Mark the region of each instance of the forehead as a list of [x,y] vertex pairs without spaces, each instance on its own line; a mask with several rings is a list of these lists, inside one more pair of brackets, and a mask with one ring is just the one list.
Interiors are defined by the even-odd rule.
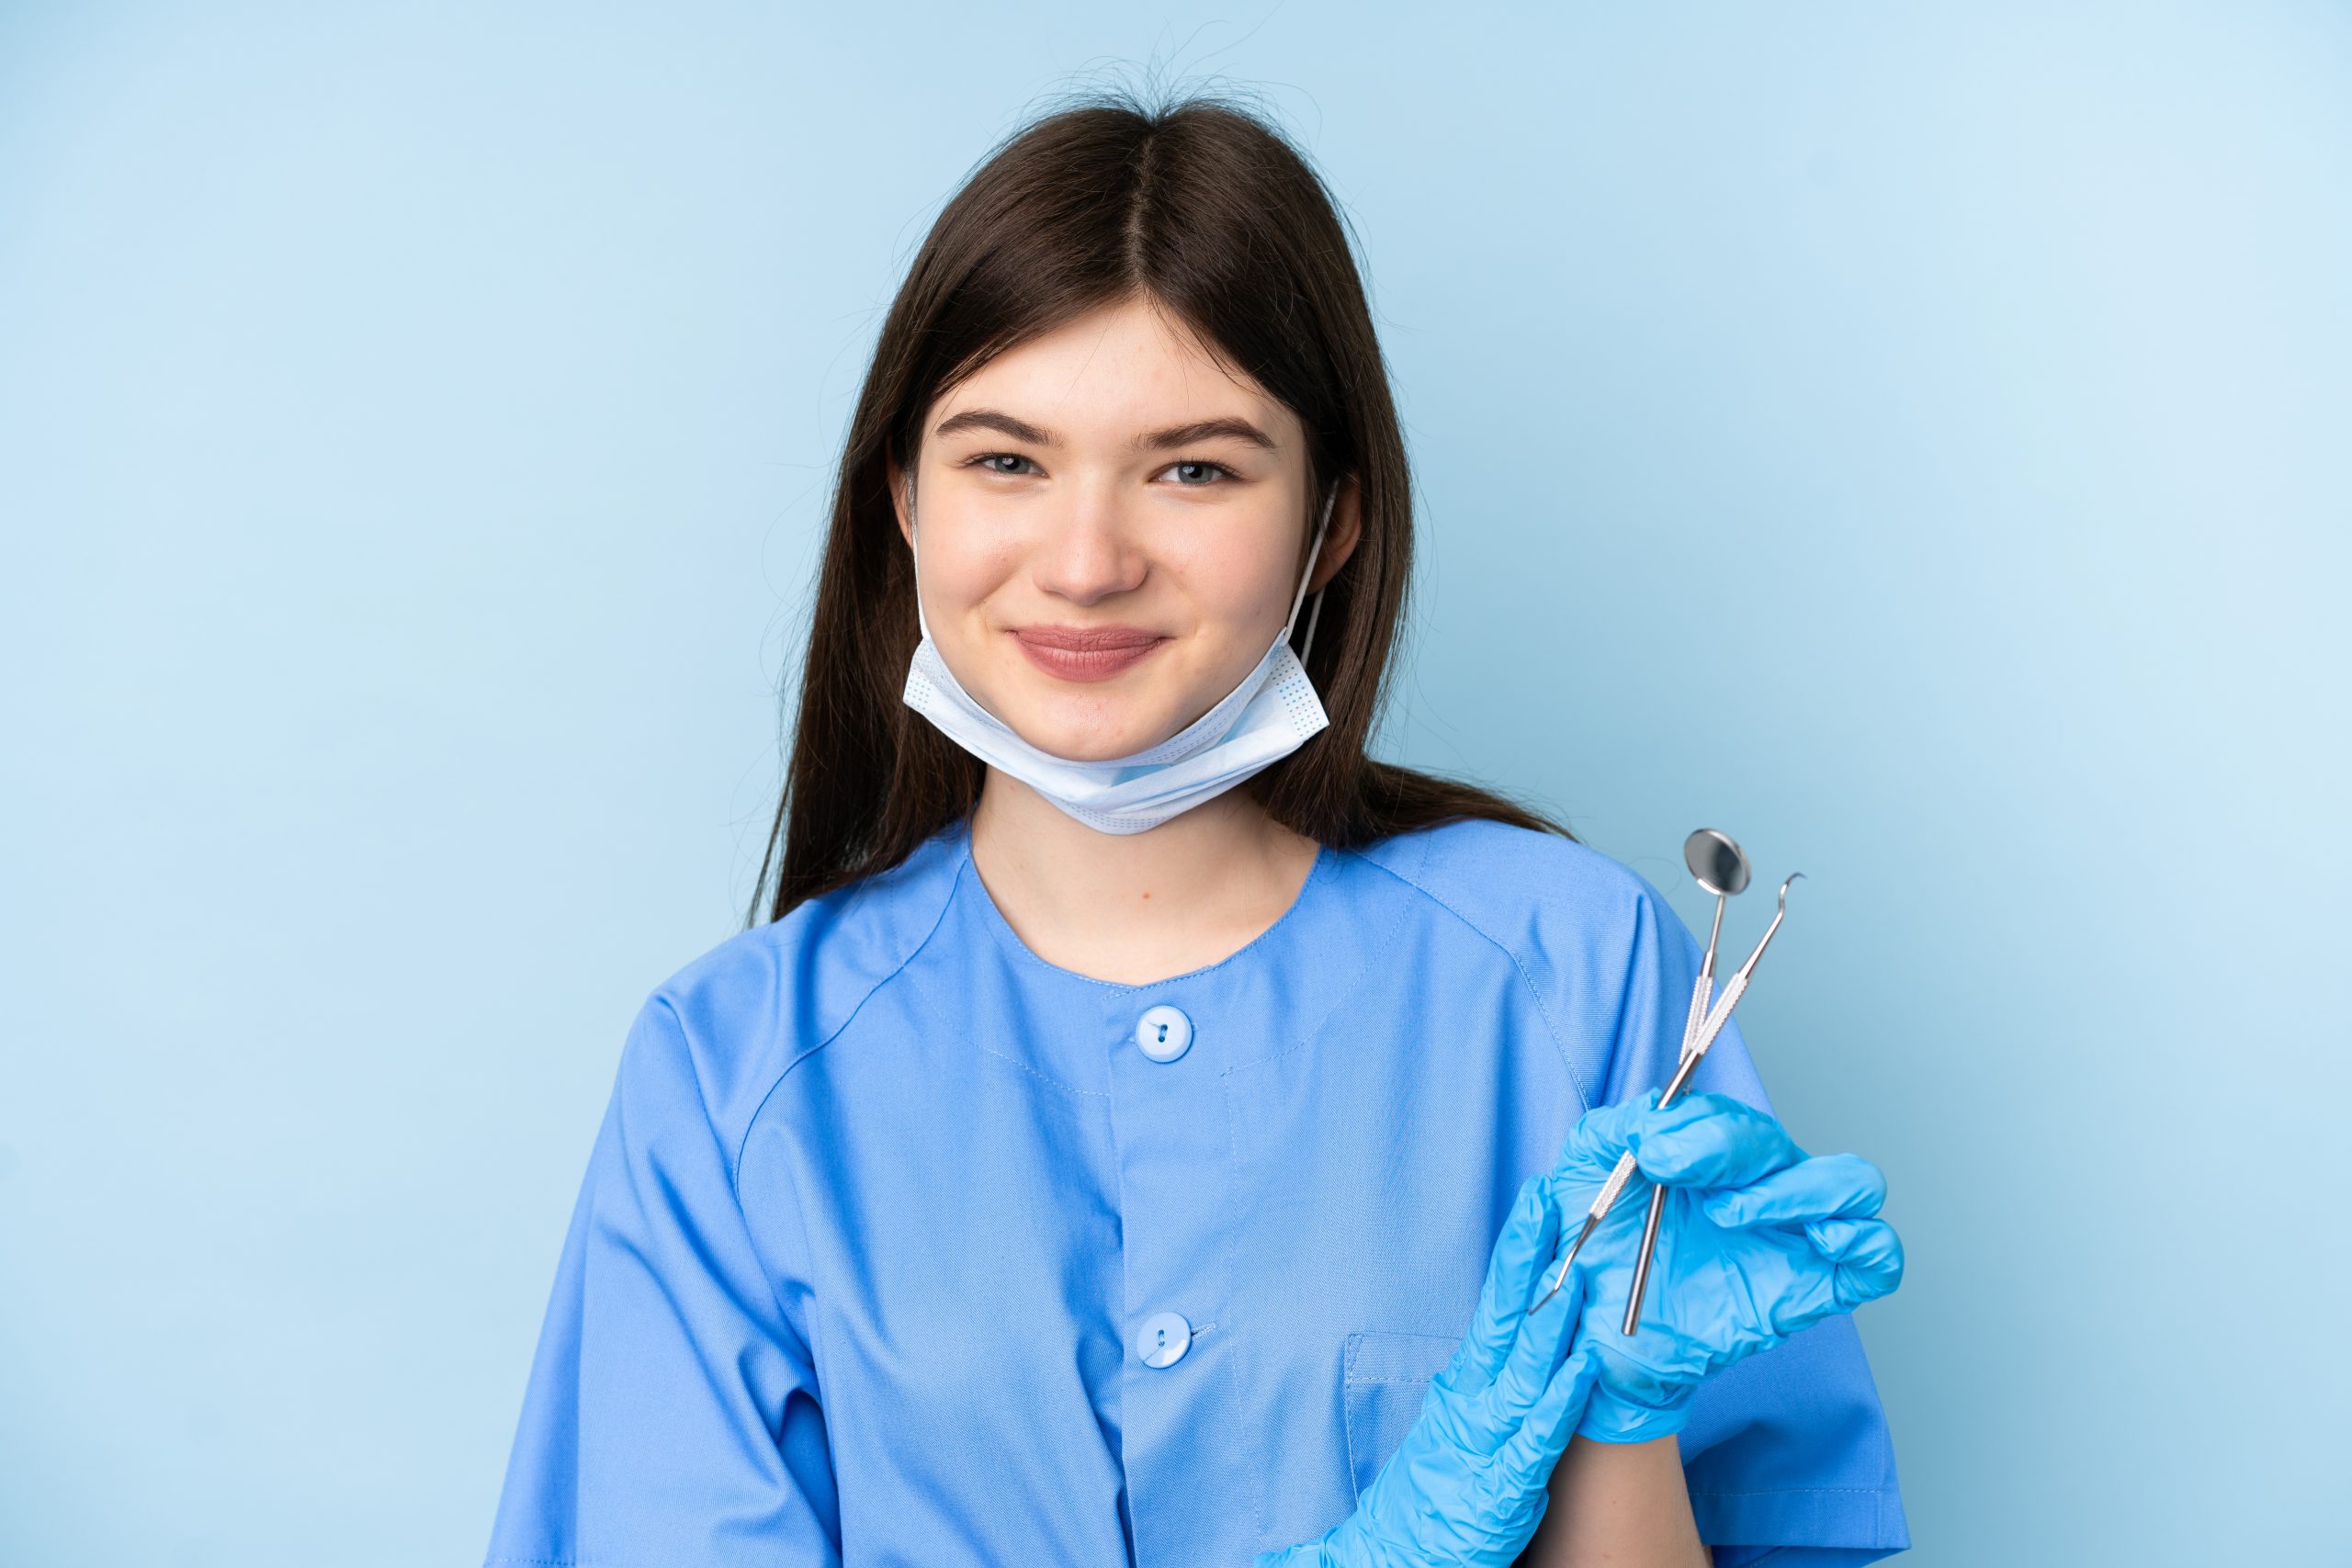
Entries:
[[1245,418],[1286,447],[1295,447],[1302,430],[1295,416],[1248,375],[1211,351],[1178,320],[1140,299],[1107,305],[1005,351],[935,401],[925,428],[967,409],[984,408],[1010,413],[1075,443],[1101,440],[1124,444],[1137,433],[1223,417]]

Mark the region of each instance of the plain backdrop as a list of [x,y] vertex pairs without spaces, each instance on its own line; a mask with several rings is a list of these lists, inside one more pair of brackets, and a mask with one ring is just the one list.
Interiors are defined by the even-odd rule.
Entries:
[[[1229,84],[1259,92],[1321,167],[1354,224],[1409,433],[1422,524],[1409,647],[1383,753],[1524,793],[1706,919],[1678,848],[1702,823],[1735,833],[1766,884],[1805,871],[1744,1028],[1792,1132],[1884,1166],[1910,1274],[1860,1321],[1892,1423],[1919,1566],[2342,1562],[2346,1297],[2346,588],[2352,488],[2352,8],[2271,3],[1378,6],[292,5],[6,0],[0,42],[0,1561],[30,1568],[469,1567],[481,1553],[560,1243],[631,1015],[654,985],[741,927],[770,813],[831,466],[879,316],[933,214],[989,147],[1057,94],[1098,81]],[[1770,896],[1734,904],[1725,944],[1752,943]]]

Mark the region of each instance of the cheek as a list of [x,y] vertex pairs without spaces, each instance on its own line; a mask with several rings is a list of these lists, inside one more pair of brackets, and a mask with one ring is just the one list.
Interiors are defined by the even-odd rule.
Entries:
[[956,532],[942,529],[937,539],[931,536],[926,523],[921,568],[929,603],[935,615],[962,615],[980,606],[1005,587],[1018,561],[1018,549],[1006,542],[989,543],[977,529]]
[[1234,525],[1205,529],[1159,553],[1164,567],[1182,580],[1184,593],[1205,630],[1217,627],[1242,640],[1255,640],[1255,630],[1270,612],[1276,617],[1287,614],[1299,567],[1288,550],[1270,548],[1269,540],[1281,537],[1277,524],[1265,520],[1236,521]]

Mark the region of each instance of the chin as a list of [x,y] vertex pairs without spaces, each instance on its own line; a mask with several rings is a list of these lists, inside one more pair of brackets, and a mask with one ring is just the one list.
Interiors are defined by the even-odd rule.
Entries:
[[1147,708],[1156,710],[1161,705],[1136,697],[1098,696],[1085,699],[1048,698],[1028,701],[1019,714],[1007,719],[1017,732],[1031,744],[1057,757],[1074,761],[1102,761],[1131,754],[1166,739],[1180,727],[1172,722],[1161,725],[1135,722],[1136,714]]

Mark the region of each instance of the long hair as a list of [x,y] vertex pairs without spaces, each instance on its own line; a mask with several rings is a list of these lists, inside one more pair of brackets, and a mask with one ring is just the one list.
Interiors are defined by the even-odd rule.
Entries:
[[1113,93],[1051,113],[996,147],[937,217],[888,311],[847,435],[819,580],[786,773],[749,917],[779,919],[803,900],[891,867],[978,803],[986,768],[900,700],[906,671],[920,637],[911,562],[896,522],[888,474],[914,463],[923,415],[937,398],[1002,352],[1102,306],[1142,296],[1172,313],[1296,414],[1306,431],[1310,495],[1343,475],[1358,480],[1363,524],[1359,545],[1325,588],[1307,669],[1330,721],[1324,730],[1242,784],[1276,821],[1321,843],[1346,849],[1452,818],[1478,816],[1574,838],[1563,825],[1489,790],[1375,761],[1368,755],[1406,606],[1413,550],[1410,481],[1404,443],[1362,281],[1334,201],[1301,153],[1261,116],[1203,95],[1155,108]]

